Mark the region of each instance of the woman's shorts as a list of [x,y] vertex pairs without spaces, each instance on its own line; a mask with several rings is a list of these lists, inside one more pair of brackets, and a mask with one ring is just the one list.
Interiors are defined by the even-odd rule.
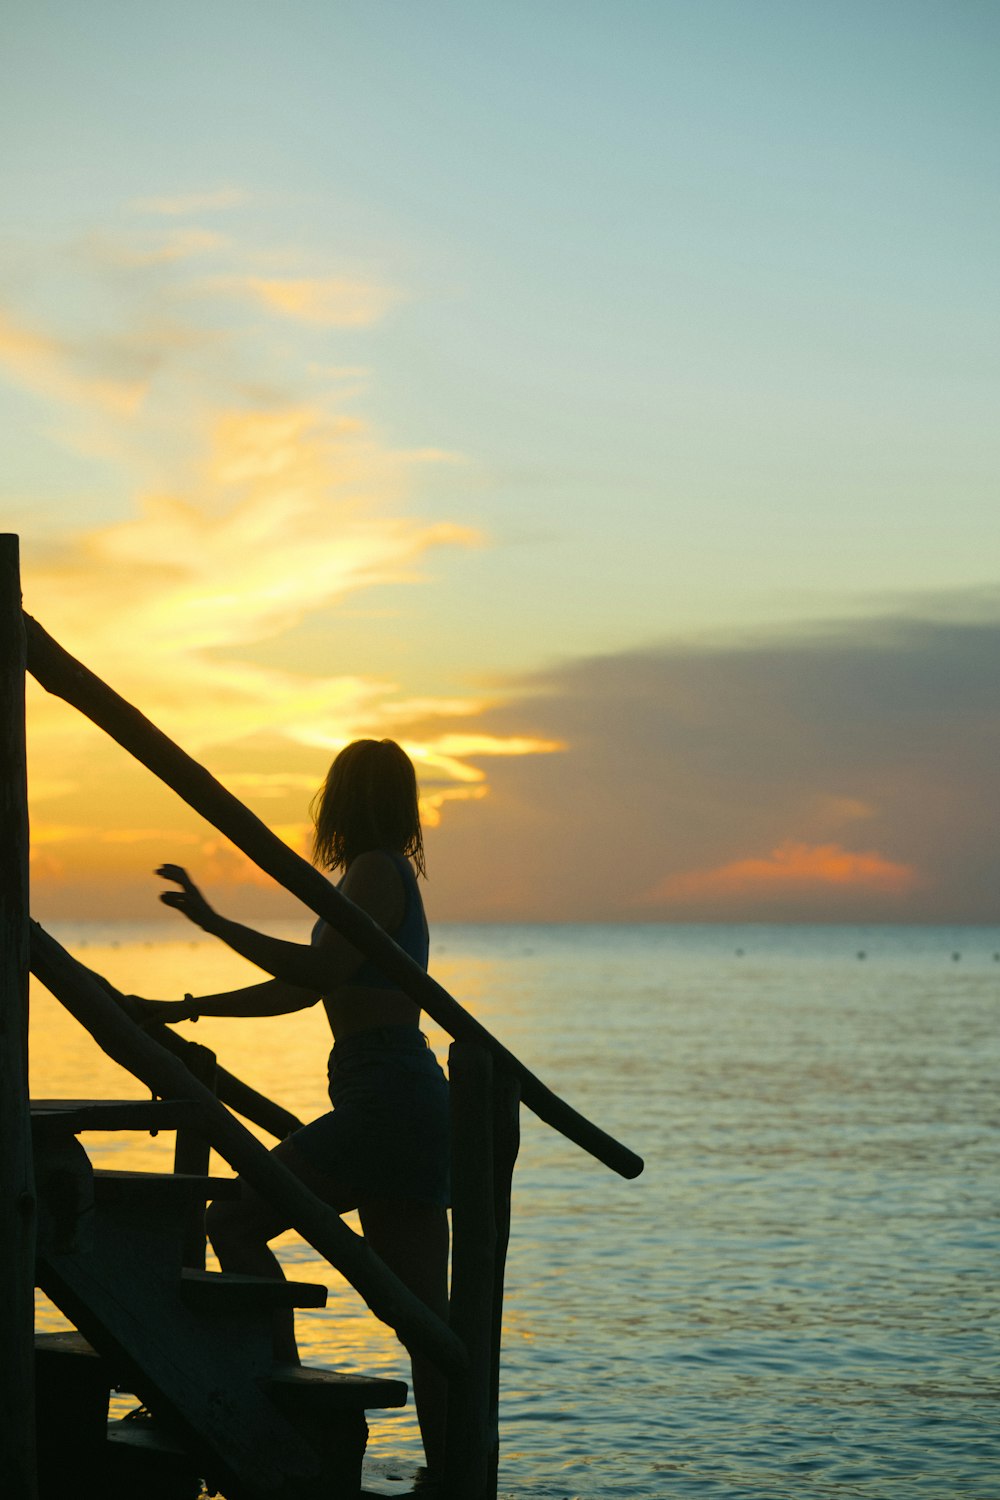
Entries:
[[443,1072],[418,1027],[389,1026],[359,1032],[334,1045],[328,1065],[329,1095],[334,1110],[293,1133],[289,1140],[313,1167],[343,1184],[352,1207],[387,1198],[403,1199],[448,1207],[450,1200],[450,1131],[448,1086]]

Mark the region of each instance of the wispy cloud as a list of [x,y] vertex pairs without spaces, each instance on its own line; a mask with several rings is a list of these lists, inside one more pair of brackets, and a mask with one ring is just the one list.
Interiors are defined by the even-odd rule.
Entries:
[[244,656],[247,645],[272,638],[360,590],[419,581],[422,558],[432,549],[470,545],[477,534],[452,523],[427,523],[390,513],[405,484],[405,466],[377,445],[363,426],[346,433],[319,410],[221,414],[215,421],[211,447],[195,490],[185,494],[149,496],[129,519],[86,532],[29,571],[25,599],[50,630],[123,688],[161,705],[190,744],[221,743],[266,726],[302,743],[328,742],[373,718],[380,698],[391,698],[396,686],[357,676],[328,675],[319,660],[293,674],[259,666]]
[[131,418],[141,405],[148,388],[148,376],[135,366],[126,375],[125,371],[102,373],[100,365],[111,366],[110,350],[89,349],[76,340],[60,338],[17,321],[0,308],[0,368],[10,380],[48,400],[90,408],[118,418]]
[[220,279],[214,284],[217,290],[232,296],[248,298],[277,315],[321,327],[334,328],[355,328],[373,326],[401,299],[398,291],[367,280],[337,276],[288,278],[246,275]]
[[250,194],[241,188],[230,186],[212,190],[173,195],[151,196],[134,200],[130,206],[134,212],[160,216],[177,217],[223,210],[238,207],[249,201]]
[[[359,369],[316,360],[316,328],[365,327],[382,316],[396,294],[354,278],[259,276],[248,271],[206,281],[194,264],[202,254],[236,252],[212,232],[180,228],[163,236],[93,236],[68,250],[52,273],[59,284],[76,268],[85,315],[63,319],[56,297],[43,324],[45,264],[40,260],[32,312],[15,309],[0,323],[0,370],[37,396],[50,422],[67,406],[92,445],[99,441],[124,500],[115,518],[54,537],[34,532],[23,544],[25,606],[50,632],[281,828],[295,847],[307,847],[305,808],[335,749],[358,735],[403,733],[418,711],[425,726],[409,744],[424,783],[427,822],[488,799],[489,779],[480,762],[546,755],[562,747],[553,737],[481,729],[488,702],[454,693],[414,695],[409,684],[372,671],[346,672],[316,622],[330,622],[358,595],[428,587],[429,562],[484,543],[480,533],[452,519],[414,515],[415,474],[458,457],[432,445],[397,451],[329,385],[331,369],[353,379]],[[182,817],[148,822],[146,782],[108,781],[107,760],[86,723],[34,688],[29,694],[38,890],[61,891],[87,906],[81,868],[107,891],[179,842],[221,883],[260,884],[244,861],[205,843]],[[245,309],[265,305],[283,324],[273,348]],[[163,216],[208,207],[193,200],[145,205]],[[302,629],[310,643],[303,655],[279,647]],[[88,808],[89,835],[75,816],[80,805]],[[294,353],[295,325],[302,327],[303,348]]]
[[183,228],[177,227],[165,232],[160,229],[141,234],[136,233],[127,236],[91,235],[86,242],[86,249],[98,262],[110,267],[140,268],[185,261],[217,253],[232,244],[229,238],[216,231],[192,226]]

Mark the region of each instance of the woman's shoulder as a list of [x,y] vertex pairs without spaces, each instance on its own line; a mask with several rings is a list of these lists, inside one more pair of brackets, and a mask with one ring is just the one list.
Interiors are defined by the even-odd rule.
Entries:
[[405,857],[388,850],[369,850],[355,857],[352,861],[342,886],[343,892],[351,901],[367,910],[380,924],[391,931],[399,924],[408,905],[413,884],[412,872]]
[[408,859],[401,852],[390,849],[379,848],[366,851],[355,856],[352,860],[347,874],[353,879],[366,878],[388,880],[399,878],[412,873],[412,868]]

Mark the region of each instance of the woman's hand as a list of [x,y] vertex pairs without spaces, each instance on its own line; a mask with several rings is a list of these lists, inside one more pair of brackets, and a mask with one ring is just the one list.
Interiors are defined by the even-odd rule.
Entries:
[[164,864],[155,871],[156,875],[173,882],[182,888],[178,891],[170,891],[162,892],[159,898],[161,902],[179,911],[196,925],[206,930],[210,930],[215,913],[183,868],[172,864]]
[[132,1020],[144,1027],[157,1021],[171,1024],[190,1019],[194,1019],[192,1003],[187,998],[183,1001],[171,1001],[147,999],[136,995],[129,995],[124,997],[126,1011]]

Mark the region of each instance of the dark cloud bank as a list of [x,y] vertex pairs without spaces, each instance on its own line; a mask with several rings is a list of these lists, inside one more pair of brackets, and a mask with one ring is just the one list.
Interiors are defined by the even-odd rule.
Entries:
[[[891,617],[745,645],[653,649],[573,662],[520,683],[521,695],[489,714],[482,727],[497,733],[528,733],[567,741],[565,753],[487,763],[493,795],[485,802],[453,806],[432,838],[431,904],[459,919],[589,920],[676,919],[996,922],[1000,908],[1000,822],[996,779],[1000,744],[1000,618],[971,621]],[[877,858],[912,877],[895,885],[863,878],[744,881],[723,891],[676,894],[677,877],[762,860],[789,843]]]

